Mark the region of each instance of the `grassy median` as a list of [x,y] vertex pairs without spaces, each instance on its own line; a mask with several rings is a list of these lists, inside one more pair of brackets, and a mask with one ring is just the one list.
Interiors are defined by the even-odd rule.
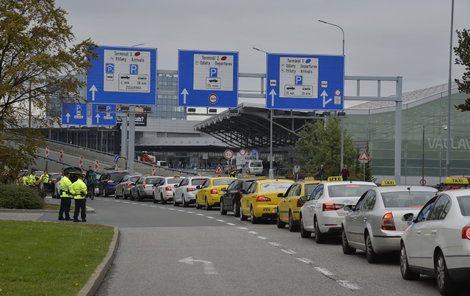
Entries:
[[45,295],[49,296],[56,295],[75,295],[81,289],[95,269],[105,256],[108,250],[113,234],[113,227],[98,225],[19,221],[0,221],[0,296],[11,295]]

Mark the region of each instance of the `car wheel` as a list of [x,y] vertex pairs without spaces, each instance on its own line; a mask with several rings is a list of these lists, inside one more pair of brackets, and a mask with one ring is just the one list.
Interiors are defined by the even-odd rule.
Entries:
[[195,203],[196,209],[200,209],[201,207],[198,202],[197,197]]
[[420,274],[415,272],[411,271],[409,266],[407,256],[406,249],[403,243],[401,244],[400,253],[400,269],[402,277],[405,280],[417,280],[420,278]]
[[378,256],[374,251],[372,243],[371,238],[368,232],[367,231],[365,238],[366,257],[366,258],[369,263],[376,263],[378,260]]
[[119,199],[118,191],[116,190],[114,198],[117,199]]
[[279,208],[277,208],[276,223],[277,228],[281,229],[285,228],[286,223],[285,223],[280,219],[280,215]]
[[321,232],[319,228],[318,222],[315,218],[314,224],[315,234],[315,239],[316,243],[321,244],[325,242],[325,239],[326,235],[322,233]]
[[142,198],[138,190],[137,193],[137,199],[138,201],[142,201]]
[[302,238],[310,238],[311,236],[311,232],[306,230],[305,229],[303,223],[302,216],[299,222],[300,226],[300,234]]
[[203,208],[207,211],[211,210],[212,207],[208,204],[208,201],[206,196],[205,201],[205,208]]
[[173,195],[173,206],[176,207],[178,206],[178,202],[176,200],[175,195]]
[[243,214],[243,211],[241,205],[240,206],[240,220],[242,221],[246,221],[248,217]]
[[289,211],[289,228],[288,228],[290,232],[297,232],[298,230],[298,222],[296,222],[293,220],[293,216],[291,211]]
[[356,253],[356,249],[350,246],[346,235],[346,232],[343,226],[342,235],[342,247],[343,253],[347,255],[351,255]]
[[224,207],[223,200],[221,200],[220,205],[220,214],[223,215],[227,215],[227,210],[224,210]]
[[436,281],[439,292],[443,295],[451,295],[454,290],[454,284],[450,278],[446,263],[444,256],[441,251],[438,251],[435,260],[435,269]]
[[250,209],[250,215],[251,223],[254,224],[258,224],[260,219],[260,218],[255,217],[254,211],[252,207]]
[[161,196],[161,204],[166,204],[166,202],[163,197],[163,194],[161,194],[160,198]]
[[135,199],[134,195],[132,191],[130,191],[130,200],[132,201],[136,200]]
[[157,201],[154,195],[153,197],[153,203],[157,203]]
[[186,202],[184,195],[182,195],[181,198],[182,202],[182,206],[185,207],[189,206],[188,205]]

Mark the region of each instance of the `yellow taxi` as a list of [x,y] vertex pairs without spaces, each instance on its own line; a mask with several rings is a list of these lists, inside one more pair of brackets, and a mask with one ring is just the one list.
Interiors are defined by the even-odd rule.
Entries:
[[267,218],[276,219],[276,209],[281,197],[294,182],[295,181],[284,179],[266,179],[264,180],[257,180],[251,184],[251,185],[245,192],[241,199],[240,206],[240,218],[242,221],[247,220],[249,216],[253,224],[257,223],[262,219]]
[[196,194],[196,208],[199,209],[204,206],[205,210],[210,210],[214,206],[219,206],[221,197],[224,193],[223,189],[225,189],[237,178],[229,177],[211,177],[206,180],[203,184],[197,187],[198,190]]
[[304,202],[306,197],[310,195],[313,190],[320,182],[319,180],[315,180],[312,178],[306,178],[305,180],[294,183],[290,186],[281,199],[277,207],[277,228],[284,228],[287,223],[290,232],[299,231],[300,213],[300,209]]

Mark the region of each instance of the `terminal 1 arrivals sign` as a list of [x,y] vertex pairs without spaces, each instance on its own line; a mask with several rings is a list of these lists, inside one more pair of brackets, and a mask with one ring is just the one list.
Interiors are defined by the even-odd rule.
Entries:
[[236,107],[238,100],[238,52],[202,51],[179,50],[178,61],[178,68],[179,82],[178,86],[179,100],[179,105],[187,107]]
[[267,53],[267,71],[266,106],[270,109],[294,109],[317,110],[344,110],[344,56],[311,55],[291,54],[281,54]]
[[90,59],[91,66],[87,75],[87,102],[94,104],[118,104],[141,105],[155,105],[156,101],[156,82],[157,60],[157,50],[149,48],[100,46],[92,51],[96,56]]

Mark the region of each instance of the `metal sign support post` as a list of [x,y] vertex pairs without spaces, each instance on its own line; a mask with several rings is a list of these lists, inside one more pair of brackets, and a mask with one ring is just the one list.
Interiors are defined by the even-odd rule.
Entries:
[[271,109],[270,112],[270,144],[269,169],[269,178],[272,179],[274,178],[273,159],[273,109]]
[[340,146],[341,144],[340,151],[340,175],[344,165],[344,130],[341,119],[340,122]]
[[402,77],[398,76],[396,82],[396,99],[395,104],[396,102],[395,115],[395,133],[394,166],[394,170],[395,180],[397,184],[401,184],[401,156],[402,148],[401,146],[402,142],[401,137],[402,139]]
[[127,127],[128,123],[127,114],[125,114],[125,113],[121,115],[121,157],[127,159],[127,144],[128,146],[127,139],[128,139],[127,132]]
[[127,165],[129,173],[130,174],[134,174],[134,165],[135,145],[135,115],[134,106],[130,106],[129,119],[129,131],[128,152],[128,158]]

